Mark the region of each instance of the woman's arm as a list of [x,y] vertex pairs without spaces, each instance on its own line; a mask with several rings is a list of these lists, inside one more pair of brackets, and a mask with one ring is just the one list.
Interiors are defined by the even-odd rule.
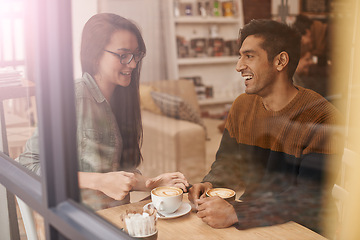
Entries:
[[102,192],[108,196],[116,200],[121,200],[132,190],[145,191],[149,191],[155,187],[164,186],[173,186],[181,188],[186,193],[186,188],[189,184],[183,174],[179,172],[169,173],[162,174],[154,178],[150,178],[140,175],[142,174],[120,171],[118,172],[99,173],[93,172],[78,172],[79,184],[79,188],[83,188],[88,189],[97,190]]
[[40,165],[39,146],[39,142],[38,129],[37,127],[34,133],[30,139],[28,139],[26,143],[24,152],[16,159],[14,159],[30,170],[34,172],[38,175],[40,175]]

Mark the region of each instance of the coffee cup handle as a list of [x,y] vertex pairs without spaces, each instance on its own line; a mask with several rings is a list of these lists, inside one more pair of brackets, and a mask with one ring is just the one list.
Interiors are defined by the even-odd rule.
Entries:
[[163,201],[159,201],[158,204],[154,204],[155,208],[159,211],[163,211],[164,210],[163,205]]

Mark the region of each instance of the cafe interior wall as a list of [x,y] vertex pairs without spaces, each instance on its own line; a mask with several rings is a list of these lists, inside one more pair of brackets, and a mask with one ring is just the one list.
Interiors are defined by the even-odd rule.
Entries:
[[98,12],[98,0],[72,0],[72,26],[73,48],[73,61],[74,67],[73,65],[74,78],[80,78],[82,74],[81,68],[80,57],[80,52],[81,38],[82,30],[86,22],[90,17]]
[[[167,58],[164,49],[166,41],[170,41],[170,36],[165,36],[166,24],[170,24],[162,16],[161,7],[165,0],[72,0],[73,34],[73,51],[74,73],[74,78],[79,78],[81,74],[80,56],[79,55],[82,29],[87,20],[93,15],[99,12],[111,12],[135,21],[141,30],[147,47],[147,54],[143,61],[141,78],[141,82],[152,81],[163,79],[167,79],[167,64],[176,64],[171,58]],[[299,0],[293,0],[288,2],[288,10],[287,12],[290,17],[290,22],[294,15],[299,14]],[[271,0],[271,14],[273,19],[279,19],[280,0]]]

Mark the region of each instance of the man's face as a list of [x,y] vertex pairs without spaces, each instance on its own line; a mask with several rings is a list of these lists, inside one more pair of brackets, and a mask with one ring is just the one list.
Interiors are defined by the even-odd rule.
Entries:
[[310,52],[306,52],[306,54],[302,57],[300,59],[297,67],[296,72],[298,75],[308,75],[310,67],[313,63],[312,56]]
[[240,56],[236,66],[236,70],[241,73],[245,80],[245,85],[246,87],[245,92],[249,94],[256,94],[263,97],[271,93],[273,84],[275,80],[276,69],[274,64],[268,61],[267,53],[261,46],[263,38],[250,35],[244,41],[239,51]]

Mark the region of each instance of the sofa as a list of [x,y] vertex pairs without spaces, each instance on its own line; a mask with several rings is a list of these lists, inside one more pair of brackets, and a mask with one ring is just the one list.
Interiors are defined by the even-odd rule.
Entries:
[[[200,116],[200,110],[193,82],[188,80],[164,80],[155,82],[143,83],[140,87],[140,96],[142,112],[143,132],[142,154],[144,160],[140,169],[145,176],[153,177],[166,172],[181,171],[189,181],[193,183],[201,181],[208,170],[206,146],[209,137],[203,120]],[[222,121],[218,120],[213,125],[215,126]],[[168,111],[169,105],[171,109]],[[215,154],[214,149],[212,155]]]

